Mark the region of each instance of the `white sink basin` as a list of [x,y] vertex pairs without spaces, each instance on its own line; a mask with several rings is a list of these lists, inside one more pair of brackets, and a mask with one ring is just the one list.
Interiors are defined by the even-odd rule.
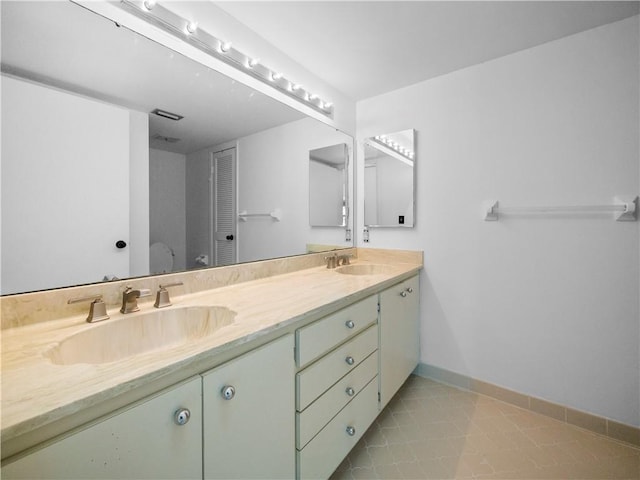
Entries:
[[388,265],[380,264],[354,264],[350,265],[347,265],[335,268],[335,271],[342,274],[353,275],[368,275],[385,274],[392,273],[393,267]]
[[236,313],[225,307],[200,307],[196,306],[153,311],[143,314],[133,314],[120,318],[107,320],[88,329],[68,337],[44,354],[52,363],[60,365],[83,364],[99,364],[113,362],[154,350],[177,346],[213,335],[220,329],[233,323]]

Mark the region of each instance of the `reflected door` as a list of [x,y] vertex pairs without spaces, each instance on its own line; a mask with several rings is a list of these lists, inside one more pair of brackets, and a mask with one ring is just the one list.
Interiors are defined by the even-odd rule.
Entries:
[[2,76],[2,119],[12,118],[2,123],[2,200],[2,294],[6,294],[102,281],[105,275],[125,278],[129,276],[129,163],[130,147],[129,114],[125,110],[39,85]]
[[235,204],[236,194],[236,159],[235,148],[212,154],[214,194],[212,196],[215,200],[212,210],[214,214],[213,224],[214,230],[212,237],[214,238],[213,247],[215,266],[229,265],[236,262],[236,208]]

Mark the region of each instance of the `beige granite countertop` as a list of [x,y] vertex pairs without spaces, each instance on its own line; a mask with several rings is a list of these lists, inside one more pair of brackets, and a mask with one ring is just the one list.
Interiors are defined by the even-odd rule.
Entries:
[[[223,306],[237,313],[233,323],[220,329],[213,335],[184,344],[151,351],[118,361],[100,364],[55,365],[44,354],[71,334],[99,327],[106,322],[126,321],[135,316],[157,311],[149,303],[141,304],[141,312],[124,315],[116,309],[109,308],[110,320],[91,324],[85,322],[85,314],[2,330],[2,410],[1,414],[3,457],[93,419],[113,409],[206,370],[231,358],[248,350],[398,282],[413,275],[422,268],[422,254],[408,262],[406,256],[385,255],[384,260],[358,258],[355,263],[383,263],[389,265],[385,273],[366,275],[346,275],[320,266],[189,294],[172,296],[173,306],[163,310],[195,306]],[[123,402],[112,403],[119,396]]]

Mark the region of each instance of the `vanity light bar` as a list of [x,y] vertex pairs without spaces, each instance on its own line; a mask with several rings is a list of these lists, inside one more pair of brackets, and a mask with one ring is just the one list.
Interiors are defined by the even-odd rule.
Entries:
[[333,116],[333,104],[324,100],[307,90],[299,84],[287,78],[280,72],[271,69],[261,64],[259,60],[249,56],[236,49],[230,42],[216,38],[200,28],[196,22],[185,19],[158,4],[155,0],[121,0],[120,5],[123,9],[189,43],[210,55],[257,79],[309,107],[327,116]]
[[404,148],[398,143],[393,141],[384,135],[375,135],[374,140],[378,143],[411,161],[414,161],[415,154],[412,150]]

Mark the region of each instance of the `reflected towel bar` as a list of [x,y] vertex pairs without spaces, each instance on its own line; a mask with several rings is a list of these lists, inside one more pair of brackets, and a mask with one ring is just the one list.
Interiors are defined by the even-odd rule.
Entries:
[[524,206],[500,207],[498,201],[487,202],[484,209],[484,221],[497,221],[499,218],[499,213],[508,214],[528,214],[551,213],[615,213],[615,221],[637,221],[638,213],[638,206],[639,197],[623,199],[616,197],[614,204],[604,205],[581,205],[559,206]]
[[245,221],[250,217],[270,217],[277,221],[280,221],[282,217],[282,211],[279,209],[275,209],[268,213],[249,213],[245,210],[239,212],[238,216],[240,220]]

